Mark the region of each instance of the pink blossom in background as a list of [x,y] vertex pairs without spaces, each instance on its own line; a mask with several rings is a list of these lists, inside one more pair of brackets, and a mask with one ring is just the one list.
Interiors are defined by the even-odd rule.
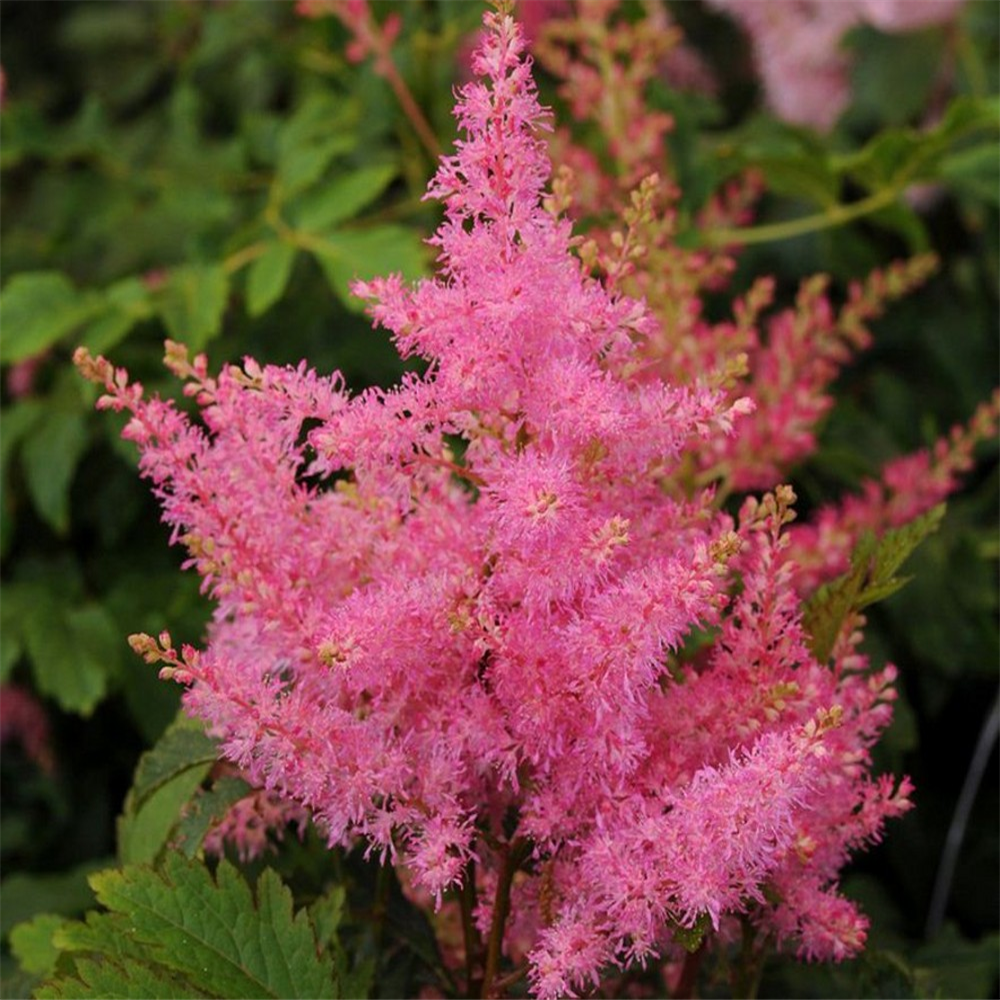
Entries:
[[807,593],[848,569],[851,553],[865,531],[880,533],[887,528],[900,526],[929,510],[949,497],[959,486],[959,477],[973,467],[975,445],[996,437],[1000,411],[1000,391],[995,391],[991,399],[979,406],[967,426],[957,426],[932,446],[894,459],[886,464],[877,478],[866,479],[857,494],[849,495],[839,502],[822,506],[810,523],[795,526],[791,532],[796,569],[796,585],[800,592]]
[[31,693],[21,686],[13,684],[4,684],[0,689],[0,744],[15,742],[21,745],[26,755],[43,771],[52,772],[56,766],[52,749],[49,721],[44,707]]
[[964,5],[965,0],[855,0],[861,20],[887,32],[903,32],[938,25],[944,25],[956,18]]
[[537,40],[546,22],[552,19],[572,16],[572,5],[570,0],[518,0],[516,7],[516,17],[524,34],[526,42],[530,45]]
[[755,62],[769,105],[778,116],[795,124],[812,125],[821,130],[829,130],[849,103],[848,56],[840,48],[840,41],[845,32],[857,22],[857,12],[852,0],[708,0],[710,5],[730,14],[750,35],[753,45]]
[[16,399],[30,396],[34,392],[39,372],[48,356],[48,352],[44,352],[11,365],[6,375],[6,387],[11,396]]
[[769,106],[778,116],[794,124],[810,125],[824,132],[832,128],[850,101],[849,77],[850,59],[842,40],[847,31],[858,24],[870,24],[885,32],[901,32],[948,22],[956,17],[965,0],[706,0],[712,6],[729,14],[746,30],[752,40],[756,64]]

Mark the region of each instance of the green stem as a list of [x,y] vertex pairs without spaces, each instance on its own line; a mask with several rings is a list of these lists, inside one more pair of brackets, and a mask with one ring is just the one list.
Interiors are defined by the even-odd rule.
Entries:
[[954,49],[957,60],[965,75],[973,95],[980,98],[988,96],[990,87],[989,79],[980,54],[971,38],[966,32],[958,29],[954,37]]
[[704,941],[694,952],[690,952],[686,955],[679,980],[673,992],[673,1000],[689,1000],[694,996],[698,973],[706,948]]
[[758,949],[754,947],[756,940],[756,931],[749,919],[742,917],[742,944],[737,966],[733,974],[733,996],[742,1000],[755,1000],[761,982],[768,943],[766,938]]
[[375,954],[379,955],[382,945],[391,887],[390,877],[392,870],[390,866],[384,863],[379,866],[376,876],[375,892],[372,907],[372,921],[373,939]]
[[462,919],[463,938],[466,960],[467,995],[471,997],[475,995],[479,985],[475,977],[476,964],[482,950],[482,939],[473,917],[477,902],[477,894],[475,882],[475,861],[470,861],[466,867],[459,899]]
[[499,993],[508,987],[518,982],[528,974],[529,968],[528,964],[523,964],[507,975],[495,980],[493,988],[495,993]]
[[840,226],[893,204],[899,196],[899,190],[895,186],[883,189],[849,205],[835,205],[822,212],[783,222],[753,226],[711,230],[704,234],[704,242],[710,246],[743,245],[771,242]]
[[504,932],[510,909],[510,894],[514,875],[531,848],[524,838],[517,838],[512,843],[503,846],[501,866],[496,888],[490,933],[488,942],[481,998],[495,997],[496,978],[499,970]]

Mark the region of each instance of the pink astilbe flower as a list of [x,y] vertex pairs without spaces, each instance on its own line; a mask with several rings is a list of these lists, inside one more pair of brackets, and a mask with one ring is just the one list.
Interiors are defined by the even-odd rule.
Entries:
[[[403,354],[423,357],[428,367],[394,388],[349,395],[340,376],[246,362],[210,378],[204,361],[169,343],[167,361],[200,407],[200,423],[143,389],[105,360],[77,353],[82,372],[105,388],[99,406],[130,412],[125,436],[140,446],[142,468],[216,608],[204,650],[174,649],[169,635],[132,637],[134,649],[188,689],[184,704],[220,738],[223,752],[262,792],[308,809],[333,846],[364,838],[371,853],[405,867],[413,890],[437,901],[478,872],[475,888],[516,908],[505,942],[506,906],[482,903],[471,912],[490,939],[484,990],[496,975],[500,949],[531,962],[533,991],[543,998],[566,995],[598,981],[602,968],[670,950],[676,932],[726,934],[727,921],[746,914],[809,955],[843,957],[861,945],[861,919],[835,896],[836,877],[850,850],[879,835],[884,819],[906,808],[906,790],[870,780],[868,749],[890,719],[892,669],[870,676],[849,635],[841,638],[830,665],[809,652],[784,526],[791,518],[789,489],[747,504],[738,524],[720,510],[714,489],[691,483],[708,455],[714,462],[753,409],[723,377],[670,366],[656,318],[573,246],[572,228],[544,190],[551,171],[541,136],[549,118],[538,103],[521,31],[508,16],[492,13],[455,113],[463,136],[428,188],[446,207],[437,234],[438,276],[409,288],[394,276],[355,285]],[[683,650],[697,628],[718,638],[698,655]]]
[[[933,255],[924,255],[873,273],[863,282],[852,282],[845,305],[838,314],[827,295],[828,279],[819,275],[803,281],[793,306],[756,323],[756,315],[770,297],[772,286],[761,283],[748,296],[752,303],[743,318],[722,330],[733,331],[725,342],[730,351],[742,351],[747,357],[747,377],[736,384],[733,394],[747,393],[756,406],[730,439],[719,438],[705,451],[704,466],[727,476],[731,485],[740,490],[762,489],[787,476],[794,465],[815,451],[817,427],[833,405],[832,385],[842,369],[873,342],[867,323],[882,314],[887,303],[905,294],[924,281],[937,265]],[[717,333],[706,336],[709,345]]]
[[[361,832],[391,855],[402,845],[418,877],[436,893],[455,883],[471,848],[479,802],[517,789],[519,765],[535,768],[532,794],[540,799],[601,787],[603,772],[583,773],[613,747],[614,769],[631,767],[641,743],[634,733],[663,669],[660,656],[698,622],[714,618],[720,581],[709,547],[716,527],[697,504],[675,517],[692,525],[665,546],[656,479],[668,473],[689,438],[721,433],[730,419],[722,394],[660,382],[634,383],[621,375],[651,322],[641,303],[609,297],[569,253],[570,227],[540,207],[549,168],[535,130],[543,125],[519,31],[508,18],[492,17],[474,69],[488,81],[466,86],[456,113],[467,137],[443,163],[429,191],[446,204],[446,219],[436,237],[443,277],[408,289],[393,277],[357,289],[376,298],[375,319],[395,330],[400,350],[430,359],[428,375],[349,399],[338,378],[247,363],[214,379],[171,346],[170,362],[202,406],[204,429],[194,426],[169,403],[149,399],[104,361],[80,361],[110,391],[101,404],[133,412],[125,433],[143,452],[141,467],[219,607],[208,648],[179,665],[174,651],[146,652],[192,683],[187,707],[211,721],[229,756],[257,783],[308,804],[336,841]],[[444,435],[457,435],[467,442],[463,464],[456,463]]]

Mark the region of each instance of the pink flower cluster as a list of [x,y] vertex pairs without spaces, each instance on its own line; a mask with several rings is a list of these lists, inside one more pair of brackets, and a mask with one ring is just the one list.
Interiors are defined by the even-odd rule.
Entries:
[[841,46],[846,31],[860,24],[869,24],[885,32],[902,32],[949,22],[956,17],[965,0],[707,0],[713,6],[733,16],[749,34],[768,103],[778,116],[790,122],[829,130],[849,103],[849,56]]
[[[473,879],[482,930],[516,957],[527,954],[535,996],[565,996],[596,982],[607,965],[684,952],[679,941],[695,932],[725,946],[741,921],[814,959],[840,959],[864,943],[866,920],[837,890],[838,873],[852,851],[881,835],[883,821],[908,809],[909,784],[871,776],[869,750],[891,718],[893,667],[871,671],[848,621],[827,663],[815,659],[804,627],[789,524],[794,496],[786,486],[744,505],[738,520],[724,513],[706,468],[727,460],[757,486],[774,467],[751,468],[731,450],[754,407],[706,369],[704,378],[682,359],[672,371],[660,321],[644,303],[599,280],[574,254],[571,225],[544,194],[551,170],[539,132],[549,123],[536,98],[521,31],[509,17],[492,13],[455,112],[464,137],[442,162],[428,192],[446,206],[437,235],[439,276],[409,288],[396,276],[356,286],[404,355],[422,357],[428,368],[392,389],[349,395],[340,376],[246,362],[210,378],[205,361],[169,344],[167,362],[200,406],[200,424],[82,350],[77,364],[107,391],[98,404],[132,414],[124,435],[140,446],[142,468],[217,607],[205,649],[173,648],[169,635],[133,637],[134,648],[188,688],[185,705],[221,738],[224,754],[264,790],[307,807],[335,845],[361,837],[437,899]],[[795,339],[794,319],[777,318],[771,340]],[[818,287],[799,312],[823,311]],[[809,329],[832,325],[825,312]]]

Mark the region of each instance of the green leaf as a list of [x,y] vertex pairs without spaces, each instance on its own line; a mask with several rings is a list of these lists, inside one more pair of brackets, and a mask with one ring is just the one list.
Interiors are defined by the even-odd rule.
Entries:
[[25,971],[40,976],[47,976],[54,970],[59,953],[59,949],[53,941],[54,934],[66,921],[65,917],[52,914],[39,914],[29,922],[19,924],[11,931],[10,940],[12,951]]
[[976,198],[995,206],[1000,204],[1000,145],[994,142],[975,145],[943,158],[939,168],[939,175],[941,179],[958,191]]
[[[39,997],[76,997],[165,995],[158,990],[173,976],[188,988],[181,996],[201,995],[222,998],[332,998],[338,995],[333,962],[318,950],[316,937],[304,911],[293,916],[292,895],[273,870],[264,870],[253,893],[234,867],[223,860],[214,879],[205,866],[170,853],[161,872],[140,865],[102,872],[91,879],[99,900],[110,912],[89,914],[86,924],[67,924],[55,935],[56,944],[68,951],[71,969],[58,975],[35,994]],[[102,967],[107,973],[99,984],[92,979]]]
[[109,863],[107,858],[90,861],[74,869],[56,874],[37,874],[17,873],[4,878],[0,886],[0,936],[7,936],[14,927],[42,913],[74,916],[93,906],[94,896],[87,880],[87,875]]
[[922,996],[965,997],[991,997],[1000,967],[1000,937],[996,933],[984,935],[978,942],[965,939],[952,924],[947,924],[935,939],[922,946],[913,957],[917,979],[923,988]]
[[108,351],[123,339],[135,324],[153,315],[153,308],[148,287],[140,278],[130,277],[117,282],[109,287],[104,293],[106,310],[87,325],[81,334],[81,343],[94,354]]
[[286,199],[313,185],[325,172],[336,156],[348,151],[356,144],[352,137],[334,135],[314,144],[299,146],[293,148],[279,158],[277,177],[281,192]]
[[323,174],[336,156],[349,152],[357,145],[358,136],[350,127],[359,110],[356,104],[340,100],[327,93],[317,93],[310,96],[283,127],[278,135],[278,162],[275,182],[280,200],[286,200],[315,183]]
[[157,859],[167,846],[181,818],[185,806],[190,802],[211,768],[211,763],[184,770],[166,782],[137,806],[130,797],[126,797],[125,812],[118,818],[117,829],[118,855],[123,864],[151,863]]
[[738,173],[752,166],[764,172],[770,190],[823,206],[830,206],[837,203],[840,191],[840,180],[831,165],[826,148],[810,131],[783,123],[768,117],[755,118],[744,128],[728,136],[717,148],[720,164],[729,173]]
[[119,855],[123,863],[152,862],[161,853],[181,819],[183,810],[193,797],[218,757],[217,743],[207,736],[201,723],[190,719],[182,712],[153,748],[143,755],[137,767],[132,787],[126,799],[124,810],[118,822],[118,839]]
[[[17,401],[14,405],[3,410],[2,417],[2,433],[0,437],[0,514],[2,518],[3,532],[0,542],[0,552],[5,553],[13,535],[15,508],[12,495],[8,491],[10,463],[15,452],[20,443],[44,417],[46,409],[42,401],[36,398],[28,398]],[[0,644],[3,644],[3,630],[0,630]]]
[[840,159],[838,164],[851,178],[873,191],[894,185],[926,179],[926,174],[918,169],[938,148],[927,137],[909,128],[885,129],[876,135],[858,152]]
[[10,586],[24,608],[23,634],[38,689],[42,694],[54,698],[63,710],[86,716],[90,714],[106,692],[110,675],[116,671],[118,663],[118,637],[107,611],[95,604],[81,606],[67,605],[35,583]]
[[101,304],[98,296],[78,292],[64,274],[53,270],[18,274],[9,279],[0,296],[0,362],[14,363],[42,352],[100,310]]
[[251,316],[255,317],[263,313],[281,297],[288,282],[297,251],[295,247],[286,242],[278,241],[269,245],[262,255],[255,260],[250,267],[247,282],[247,310]]
[[39,514],[59,535],[66,535],[70,525],[69,491],[76,468],[88,443],[87,422],[82,412],[58,408],[49,411],[27,436],[22,447],[22,460],[29,492]]
[[401,272],[404,278],[412,280],[425,274],[426,248],[415,232],[400,226],[387,225],[365,230],[339,231],[324,237],[322,246],[314,251],[331,287],[348,309],[355,312],[362,312],[365,304],[351,294],[350,285],[356,279],[366,280],[378,275]]
[[181,712],[154,747],[143,755],[136,769],[132,790],[137,804],[141,804],[156,790],[183,771],[213,763],[218,759],[218,743],[206,734],[202,723]]
[[208,831],[222,819],[233,805],[252,792],[252,787],[240,778],[224,777],[214,783],[211,788],[192,799],[176,827],[172,841],[173,845],[187,857],[192,858],[200,855],[202,846]]
[[881,130],[860,151],[834,159],[834,166],[871,190],[894,186],[900,188],[909,183],[939,179],[942,162],[957,141],[973,134],[986,131],[995,133],[1000,125],[996,100],[961,97],[952,102],[942,119],[936,126],[924,131],[903,127]]
[[367,166],[334,178],[328,183],[301,197],[291,209],[291,216],[296,227],[309,232],[320,232],[354,217],[383,193],[398,172],[394,164]]
[[10,975],[0,972],[0,1000],[31,1000],[35,988],[38,984],[38,977],[30,975],[26,972],[16,972]]
[[221,264],[183,266],[172,271],[163,292],[160,311],[171,337],[187,345],[194,351],[199,351],[214,337],[220,333],[228,294],[228,277]]
[[144,964],[127,958],[119,962],[103,959],[98,961],[82,958],[75,962],[74,976],[60,978],[36,990],[33,996],[50,1000],[132,1000],[139,997],[149,1000],[182,1000],[211,996],[163,967]]
[[343,918],[346,901],[346,891],[343,886],[337,885],[312,903],[308,909],[309,918],[315,930],[318,941],[321,947],[325,947],[336,939],[337,933]]
[[810,647],[817,660],[825,663],[829,658],[844,624],[858,611],[893,594],[908,581],[896,575],[898,569],[923,540],[938,529],[945,511],[944,505],[940,505],[899,528],[887,530],[878,540],[870,533],[862,537],[855,549],[848,572],[819,588],[807,602],[804,609],[803,624],[810,637]]
[[137,321],[134,317],[117,309],[113,309],[106,312],[89,323],[82,332],[80,338],[80,344],[85,347],[93,354],[101,354],[109,350],[125,338]]
[[941,64],[946,35],[938,29],[888,34],[866,26],[852,31],[849,41],[853,50],[851,91],[854,101],[853,109],[881,124],[899,125],[919,115],[927,106],[929,93],[935,82],[935,74],[927,69]]
[[0,683],[6,683],[9,679],[14,667],[22,656],[24,649],[23,637],[21,632],[20,617],[5,594],[4,600],[0,604]]

